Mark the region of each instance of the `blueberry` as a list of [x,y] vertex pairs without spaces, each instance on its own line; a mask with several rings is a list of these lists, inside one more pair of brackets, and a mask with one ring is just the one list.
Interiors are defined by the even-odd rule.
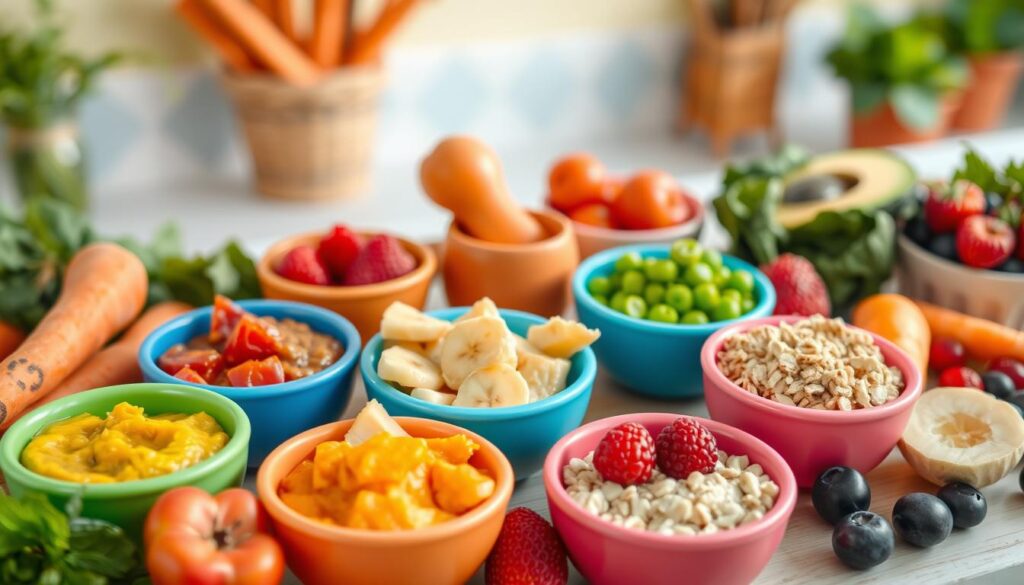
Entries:
[[947,233],[937,235],[931,239],[927,246],[931,252],[943,258],[954,261],[958,259],[956,248],[955,235]]
[[901,497],[896,503],[893,509],[892,520],[896,533],[909,544],[919,547],[929,547],[939,543],[946,539],[952,531],[953,525],[953,516],[948,506],[940,499],[933,495],[920,492],[915,492]]
[[1005,400],[1009,399],[1015,395],[1016,391],[1015,385],[1012,379],[1005,373],[998,371],[988,371],[982,375],[985,392],[989,393],[998,398]]
[[926,221],[920,216],[907,223],[905,230],[906,235],[912,240],[923,247],[927,246],[931,238],[931,233]]
[[889,558],[894,548],[894,535],[891,525],[882,517],[869,511],[858,511],[844,517],[835,525],[832,538],[832,546],[837,557],[850,568],[864,570],[879,565]]
[[952,514],[954,526],[958,528],[969,528],[979,525],[985,518],[987,511],[987,503],[985,498],[979,490],[965,483],[955,482],[946,485],[937,492],[937,497],[945,503]]
[[999,271],[1010,273],[1018,273],[1016,274],[1024,273],[1024,261],[1017,258],[1012,258],[1012,257],[996,269]]
[[987,192],[985,195],[985,200],[986,204],[985,211],[986,214],[991,214],[992,210],[999,208],[1003,203],[1003,198],[998,194],[994,192]]
[[1024,468],[1022,468],[1019,478],[1019,485],[1022,491],[1024,491]]
[[826,469],[819,475],[812,489],[812,503],[818,514],[827,522],[834,525],[842,518],[854,512],[867,510],[870,504],[871,496],[870,487],[861,473],[851,468],[837,466]]

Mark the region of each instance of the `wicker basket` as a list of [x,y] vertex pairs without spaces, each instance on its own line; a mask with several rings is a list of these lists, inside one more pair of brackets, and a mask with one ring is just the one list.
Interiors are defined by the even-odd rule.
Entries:
[[383,83],[383,74],[378,67],[340,69],[312,87],[296,87],[271,76],[223,74],[222,80],[234,104],[252,156],[257,190],[269,197],[293,200],[318,200],[342,198],[361,193],[369,187],[376,121],[378,96]]

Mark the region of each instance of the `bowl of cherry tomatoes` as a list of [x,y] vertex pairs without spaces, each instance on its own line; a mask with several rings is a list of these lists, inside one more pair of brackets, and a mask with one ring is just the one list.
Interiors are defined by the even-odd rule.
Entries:
[[572,220],[582,259],[606,249],[633,244],[670,243],[681,238],[697,238],[703,225],[704,211],[700,202],[683,188],[676,179],[669,174],[659,170],[645,169],[626,177],[611,174],[599,159],[587,153],[573,153],[560,158],[549,171],[547,205]]

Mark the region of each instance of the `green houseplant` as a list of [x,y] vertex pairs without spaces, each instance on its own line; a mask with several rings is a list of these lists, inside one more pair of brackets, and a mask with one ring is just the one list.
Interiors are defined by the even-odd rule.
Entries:
[[80,209],[87,207],[87,198],[83,150],[75,122],[77,106],[92,87],[97,75],[121,59],[113,52],[89,60],[67,52],[62,47],[63,30],[56,22],[53,5],[50,0],[36,0],[36,22],[32,30],[25,32],[8,31],[0,32],[0,119],[7,128],[7,152],[16,186],[23,199],[40,196],[60,199]]
[[869,6],[854,4],[850,9],[845,34],[827,55],[827,61],[837,76],[849,82],[852,96],[852,115],[850,129],[851,145],[859,147],[878,146],[895,143],[930,140],[944,134],[955,105],[958,92],[966,82],[966,67],[964,61],[949,49],[941,27],[934,19],[921,17],[893,25],[886,24]]

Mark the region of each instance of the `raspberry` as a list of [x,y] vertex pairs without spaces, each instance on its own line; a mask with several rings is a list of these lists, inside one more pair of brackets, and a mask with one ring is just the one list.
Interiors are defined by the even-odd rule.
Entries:
[[649,479],[652,473],[655,459],[655,449],[654,440],[646,428],[635,422],[621,424],[609,431],[602,439],[595,450],[593,462],[596,469],[604,480],[615,482],[625,486],[643,483]]
[[335,225],[328,234],[321,239],[317,248],[317,252],[322,261],[336,281],[341,282],[345,280],[345,274],[358,255],[363,244],[362,238],[343,225]]
[[415,269],[417,265],[416,259],[404,248],[398,240],[390,236],[381,234],[373,237],[365,244],[359,254],[349,267],[345,281],[345,285],[361,285],[381,282],[397,278]]
[[668,476],[678,479],[684,479],[694,472],[709,473],[713,471],[718,460],[716,439],[708,429],[694,419],[684,417],[680,417],[662,429],[656,440],[657,452],[657,463],[660,470]]
[[285,255],[276,271],[280,276],[293,281],[316,285],[330,285],[330,280],[327,271],[313,247],[308,245],[303,245],[292,249]]

